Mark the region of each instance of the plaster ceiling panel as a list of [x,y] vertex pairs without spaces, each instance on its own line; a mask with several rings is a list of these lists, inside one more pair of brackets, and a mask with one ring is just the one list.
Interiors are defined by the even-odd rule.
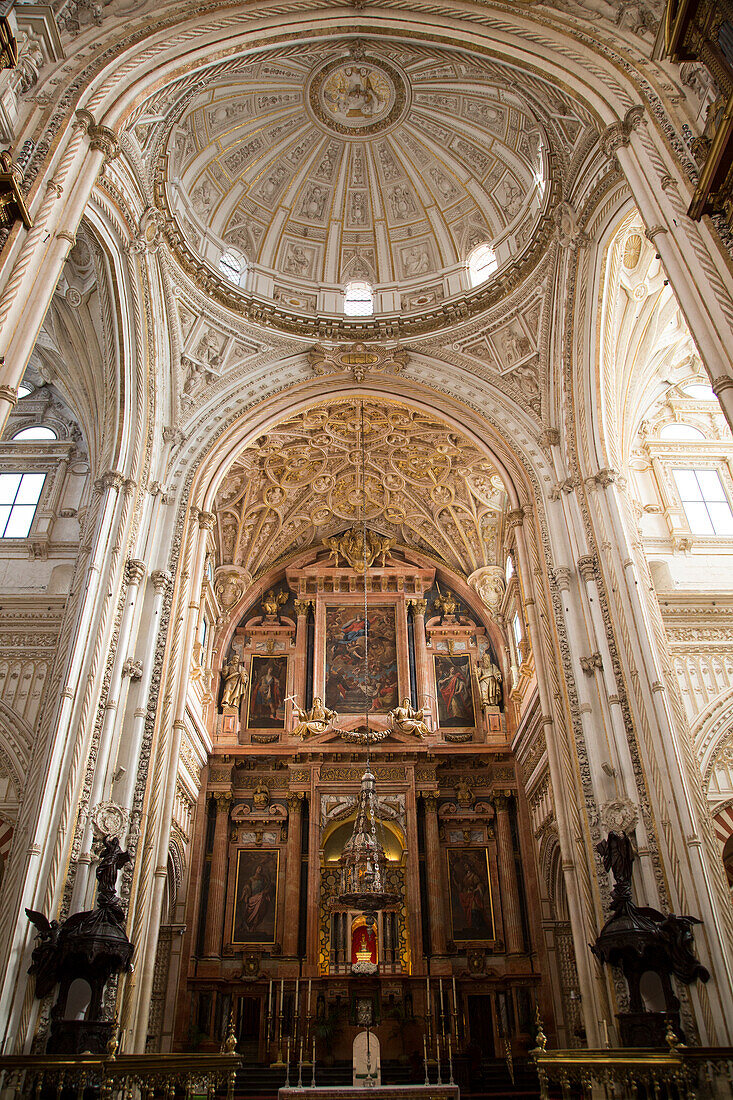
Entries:
[[[293,417],[241,452],[218,491],[216,505],[220,565],[238,565],[256,577],[287,556],[361,520],[363,492],[360,456],[361,405],[334,400]],[[466,576],[498,561],[506,497],[502,480],[490,460],[467,440],[433,417],[395,403],[364,403],[366,448],[366,515],[368,523],[404,544],[443,561]]]

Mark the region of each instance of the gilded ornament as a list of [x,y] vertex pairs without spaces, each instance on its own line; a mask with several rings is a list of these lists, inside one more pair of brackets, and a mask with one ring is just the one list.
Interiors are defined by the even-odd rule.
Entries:
[[266,616],[269,618],[279,618],[279,609],[288,599],[288,591],[281,591],[276,594],[272,588],[262,597],[262,606]]
[[323,540],[323,544],[331,551],[331,559],[338,567],[340,558],[344,559],[352,569],[360,574],[371,567],[377,559],[381,557],[381,567],[385,567],[387,553],[394,545],[394,539],[379,535],[369,530],[365,532],[360,528],[353,528],[339,536],[329,537]]

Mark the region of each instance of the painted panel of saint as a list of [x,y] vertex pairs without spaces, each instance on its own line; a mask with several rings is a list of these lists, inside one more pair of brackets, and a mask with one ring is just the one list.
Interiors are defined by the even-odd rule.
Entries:
[[435,656],[435,669],[439,722],[439,726],[450,728],[475,726],[475,716],[471,680],[470,659],[469,655],[458,655],[452,656],[440,654]]
[[487,848],[449,848],[446,852],[447,856],[451,911],[452,937],[454,941],[494,940],[495,936]]
[[255,655],[252,659],[249,698],[246,729],[284,729],[287,664],[287,656],[274,656],[266,657]]
[[235,885],[235,901],[233,915],[232,944],[258,943],[267,944],[274,943],[276,922],[279,850],[250,850],[240,849],[237,854],[237,861]]
[[369,673],[365,694],[364,670],[365,626],[363,610],[353,605],[347,607],[326,607],[326,633],[325,706],[345,714],[359,714],[367,710],[373,713],[385,713],[397,706],[399,698],[396,642],[395,611],[393,606],[370,606],[368,612],[368,651]]

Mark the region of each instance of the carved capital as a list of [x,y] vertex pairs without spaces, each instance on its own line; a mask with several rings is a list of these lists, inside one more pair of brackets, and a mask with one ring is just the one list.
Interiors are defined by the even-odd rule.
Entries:
[[587,581],[595,580],[596,566],[596,558],[592,555],[586,555],[578,559],[577,564],[578,570],[582,578]]
[[438,805],[436,794],[426,792],[422,792],[422,797],[425,809],[425,811],[433,814],[437,813]]
[[287,802],[288,808],[290,813],[300,813],[305,796],[303,792],[291,792],[288,796]]
[[144,578],[146,574],[147,567],[145,562],[139,559],[129,558],[126,564],[126,572],[129,583],[139,585]]
[[155,588],[156,592],[164,593],[169,586],[172,580],[172,576],[170,572],[166,570],[154,570],[151,575],[151,580]]
[[573,573],[571,569],[566,567],[556,567],[551,573],[553,579],[558,588],[562,591],[568,591],[570,590]]
[[509,812],[510,796],[510,792],[496,792],[493,796],[492,800],[497,814],[506,814]]
[[216,514],[212,512],[200,511],[198,518],[198,524],[200,529],[209,531],[213,530],[216,522]]
[[117,471],[107,471],[98,478],[95,482],[95,487],[100,490],[114,489],[118,490],[122,489],[125,483],[125,479],[121,473]]
[[427,610],[427,600],[423,598],[413,600],[413,604],[414,614],[417,616],[424,616]]
[[524,510],[521,507],[507,512],[505,519],[507,526],[511,528],[522,526],[525,514]]
[[561,441],[561,434],[558,428],[549,428],[542,431],[538,438],[539,445],[544,449],[548,449],[554,446],[558,446]]
[[724,391],[732,387],[733,387],[733,378],[727,375],[721,376],[715,379],[710,383],[714,393],[718,396]]
[[18,399],[16,388],[8,386],[0,386],[0,398],[5,400],[12,406],[16,406]]
[[307,616],[309,609],[313,603],[313,599],[306,599],[296,598],[294,601],[294,608],[298,616]]
[[216,803],[218,813],[228,813],[233,799],[232,793],[225,791],[217,791],[213,793],[213,797]]

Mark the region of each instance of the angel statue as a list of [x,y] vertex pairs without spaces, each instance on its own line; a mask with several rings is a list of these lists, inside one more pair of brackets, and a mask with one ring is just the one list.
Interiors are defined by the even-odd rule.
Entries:
[[388,717],[393,732],[417,737],[421,739],[430,735],[430,730],[424,721],[425,709],[416,710],[411,706],[409,698],[405,698],[400,705],[389,712]]
[[229,664],[224,666],[221,674],[224,680],[224,687],[221,700],[222,706],[238,708],[248,685],[249,678],[245,663],[233,659]]
[[288,601],[288,594],[285,590],[276,594],[272,588],[262,598],[262,606],[265,613],[266,617],[270,618],[274,617],[279,619],[279,607]]
[[311,736],[320,736],[326,732],[332,727],[337,725],[338,717],[336,712],[325,707],[320,697],[316,697],[310,710],[305,711],[295,704],[294,711],[298,722],[293,731],[294,736],[305,738]]

